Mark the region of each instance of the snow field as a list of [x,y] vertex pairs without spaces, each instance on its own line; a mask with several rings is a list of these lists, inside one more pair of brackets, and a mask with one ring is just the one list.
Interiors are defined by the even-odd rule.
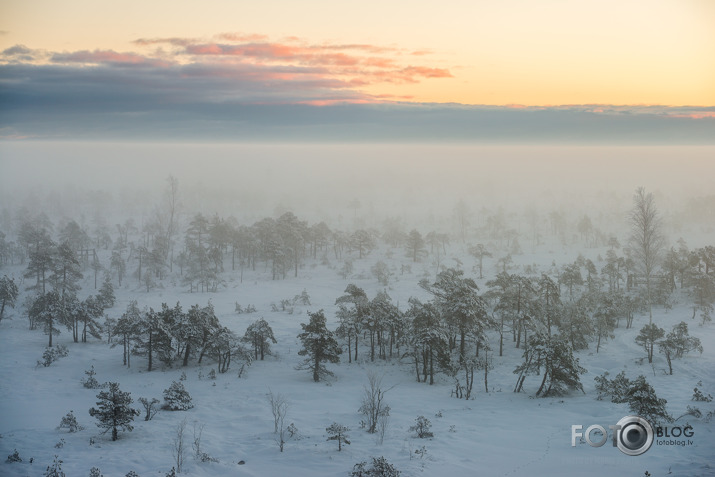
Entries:
[[[347,476],[355,463],[383,455],[406,476],[457,475],[633,475],[707,475],[715,475],[715,425],[686,416],[673,425],[694,425],[693,446],[655,446],[639,457],[626,456],[609,444],[596,449],[583,443],[571,448],[571,425],[613,424],[629,413],[627,405],[596,400],[593,378],[607,371],[613,376],[624,369],[629,379],[643,374],[676,418],[691,404],[705,412],[715,409],[715,404],[691,402],[693,387],[701,379],[703,392],[715,394],[715,326],[698,326],[684,298],[670,310],[654,309],[653,321],[667,331],[680,320],[688,322],[691,335],[701,338],[704,351],[674,361],[674,375],[664,375],[665,359],[656,353],[653,366],[638,363],[644,352],[633,340],[649,317],[638,314],[630,330],[623,323],[596,355],[595,344],[577,355],[588,372],[581,377],[585,392],[557,398],[531,398],[539,384],[536,376],[527,377],[524,393],[514,394],[514,368],[521,360],[521,351],[505,338],[504,356],[499,358],[496,334],[491,334],[494,367],[489,374],[489,393],[484,393],[483,376],[475,377],[473,401],[451,399],[452,380],[440,374],[434,386],[415,382],[412,362],[370,362],[363,344],[359,361],[348,364],[346,353],[339,365],[327,365],[337,376],[328,382],[314,383],[308,371],[297,371],[300,324],[308,321],[307,311],[325,310],[329,329],[336,329],[335,302],[349,282],[365,289],[370,299],[382,288],[368,270],[380,258],[396,270],[387,292],[403,311],[411,295],[427,301],[430,296],[416,284],[421,277],[434,277],[434,269],[427,263],[410,264],[413,271],[400,276],[401,250],[390,257],[378,250],[361,260],[356,259],[353,277],[344,281],[336,272],[343,262],[332,260],[334,270],[308,260],[297,277],[273,282],[260,266],[239,284],[238,273],[227,272],[226,288],[216,293],[190,293],[165,281],[164,288],[147,293],[130,278],[117,290],[117,304],[106,313],[115,318],[123,313],[131,299],[155,308],[180,301],[184,309],[211,301],[221,322],[242,337],[247,325],[262,317],[268,321],[278,342],[264,361],[256,361],[238,378],[238,362],[214,381],[207,378],[214,363],[209,359],[200,367],[193,359],[189,367],[146,372],[146,359],[133,356],[131,369],[122,366],[122,347],[111,348],[104,342],[72,343],[71,335],[63,330],[56,343],[68,345],[71,354],[47,367],[34,368],[48,340],[40,331],[30,332],[20,305],[0,325],[0,459],[18,449],[23,463],[0,463],[0,474],[11,476],[41,476],[55,454],[63,460],[62,468],[68,476],[87,476],[91,467],[99,467],[105,476],[123,476],[132,469],[142,476],[163,476],[173,467],[172,444],[177,426],[186,418],[185,438],[187,449],[183,476]],[[83,388],[81,381],[92,364],[99,382],[118,381],[122,390],[130,392],[138,409],[138,397],[162,399],[162,391],[186,372],[185,386],[196,407],[184,412],[159,411],[152,421],[144,422],[142,413],[134,422],[134,432],[123,432],[115,443],[108,434],[101,435],[87,409],[95,405],[97,391]],[[380,374],[390,408],[390,423],[383,444],[360,428],[360,401],[369,370]],[[285,424],[295,423],[300,437],[287,439],[284,453],[279,452],[266,392],[285,395],[290,403]],[[313,305],[295,307],[293,314],[271,311],[270,304],[299,294],[306,289]],[[349,444],[339,453],[335,442],[328,442],[325,430],[333,421],[350,427]],[[220,462],[196,462],[191,447],[194,425],[203,425],[202,450]],[[420,414],[431,420],[433,439],[419,439],[407,430]],[[71,409],[85,429],[71,434],[54,428]],[[555,255],[546,252],[518,257],[517,265],[536,263],[547,269]],[[235,303],[256,305],[257,314],[234,314]],[[482,293],[497,260],[487,259],[484,280],[478,280]],[[468,277],[473,259],[460,255]],[[88,277],[79,296],[93,292]],[[19,267],[8,271],[20,277],[23,270]],[[443,263],[452,267],[451,254]],[[556,263],[570,260],[559,255]],[[422,457],[414,451],[427,448]],[[54,447],[63,438],[62,448]]]

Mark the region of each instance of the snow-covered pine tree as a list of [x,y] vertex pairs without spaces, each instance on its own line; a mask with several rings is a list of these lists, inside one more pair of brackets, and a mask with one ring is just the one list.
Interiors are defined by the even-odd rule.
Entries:
[[77,315],[77,320],[83,324],[81,335],[81,341],[86,343],[88,333],[97,339],[101,339],[101,334],[102,328],[99,319],[102,318],[104,309],[100,297],[90,296],[80,303],[76,310]]
[[103,283],[99,290],[98,299],[100,302],[103,309],[111,308],[114,306],[116,299],[113,286],[111,281],[111,277],[109,274],[105,274]]
[[634,414],[642,417],[649,421],[653,426],[663,422],[673,422],[672,416],[668,414],[665,407],[667,403],[666,399],[656,397],[655,389],[646,381],[645,376],[641,375],[632,382],[626,394],[626,398],[629,404],[630,411]]
[[303,348],[297,353],[301,356],[307,356],[303,364],[299,369],[310,369],[313,373],[313,378],[315,382],[319,382],[321,378],[334,375],[322,364],[325,362],[335,363],[339,362],[342,350],[335,339],[332,332],[327,329],[326,324],[326,319],[322,309],[314,313],[308,312],[310,319],[308,324],[300,323],[304,332],[297,336],[303,342]]
[[147,355],[148,360],[147,371],[152,371],[154,368],[154,358],[157,357],[164,363],[170,363],[173,353],[171,331],[172,323],[166,323],[164,319],[167,316],[156,312],[151,308],[140,315],[140,319],[133,328],[135,332],[135,336],[134,340],[136,344],[135,351],[139,354]]
[[253,348],[254,354],[254,359],[258,360],[260,354],[260,360],[264,360],[264,355],[269,354],[270,356],[270,342],[277,343],[273,333],[273,330],[265,319],[261,318],[248,326],[242,340],[247,343],[250,343]]
[[194,407],[192,401],[191,397],[181,382],[173,381],[169,388],[164,391],[164,402],[163,409],[174,411],[181,411],[190,409]]
[[72,411],[71,411],[63,417],[57,429],[68,429],[68,432],[72,433],[77,432],[84,429],[84,427],[78,424],[77,420]]
[[635,338],[635,342],[643,347],[647,354],[648,362],[652,364],[654,346],[657,341],[664,336],[665,332],[663,329],[652,323],[644,326],[640,331],[639,335]]
[[49,278],[55,290],[59,292],[60,296],[64,298],[66,294],[75,294],[80,288],[78,283],[83,277],[80,264],[75,252],[71,245],[68,241],[64,241],[56,247],[52,263],[53,265],[53,272]]
[[454,329],[459,338],[459,353],[460,361],[466,357],[466,341],[469,336],[482,336],[487,328],[495,327],[492,317],[487,314],[485,301],[478,293],[479,289],[473,279],[464,277],[464,271],[451,268],[439,273],[435,282],[431,284],[425,281],[420,282],[420,286],[435,296],[435,303],[439,308],[448,325]]
[[687,323],[682,321],[674,326],[672,331],[666,335],[665,339],[658,342],[660,352],[665,354],[669,368],[669,375],[673,374],[672,359],[680,358],[686,353],[697,350],[701,353],[704,351],[699,338],[689,336]]
[[541,332],[529,337],[529,344],[523,354],[524,362],[515,369],[514,373],[519,375],[514,392],[520,392],[525,377],[530,374],[543,372],[543,377],[539,388],[536,393],[536,397],[545,397],[565,394],[568,389],[578,389],[584,392],[579,376],[587,371],[579,365],[579,359],[575,356],[568,340],[560,335],[547,336]]
[[53,347],[53,336],[59,334],[61,330],[56,326],[61,323],[64,312],[60,296],[55,290],[35,296],[31,303],[27,313],[32,325],[42,324],[44,331],[49,337],[48,347]]
[[93,364],[90,369],[85,371],[87,378],[83,379],[82,383],[85,388],[92,389],[96,389],[100,387],[99,383],[95,377],[96,373]]
[[118,429],[132,431],[133,427],[131,424],[135,416],[139,415],[139,411],[131,407],[133,401],[129,392],[124,392],[119,389],[119,384],[115,382],[109,382],[107,384],[108,390],[100,392],[96,397],[100,400],[96,403],[99,408],[90,408],[89,414],[98,419],[97,427],[106,428],[105,432],[112,430],[112,440],[116,441],[118,437]]

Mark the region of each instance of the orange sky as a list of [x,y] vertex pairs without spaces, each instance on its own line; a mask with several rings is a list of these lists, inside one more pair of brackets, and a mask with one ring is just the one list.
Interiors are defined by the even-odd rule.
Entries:
[[[305,102],[326,102],[345,99],[355,102],[384,100],[495,105],[640,104],[715,106],[715,0],[510,0],[492,1],[470,0],[430,2],[411,0],[344,2],[316,0],[247,1],[221,0],[194,2],[175,0],[100,2],[93,0],[41,0],[27,1],[5,0],[0,6],[0,51],[12,51],[3,58],[4,63],[26,61],[14,46],[21,45],[34,52],[32,61],[91,66],[106,62],[161,65],[198,63],[213,65],[270,68],[270,75],[261,70],[261,81],[295,80],[299,76],[341,92],[340,96],[306,97]],[[172,42],[137,41],[172,38]]]

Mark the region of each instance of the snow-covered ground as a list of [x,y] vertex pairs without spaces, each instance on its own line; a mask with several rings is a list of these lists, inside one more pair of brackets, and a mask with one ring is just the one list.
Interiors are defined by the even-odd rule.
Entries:
[[[308,259],[297,276],[273,282],[263,269],[246,273],[241,284],[238,273],[226,272],[226,287],[215,293],[191,293],[165,279],[163,287],[148,293],[131,278],[117,292],[117,304],[106,313],[118,318],[132,299],[152,307],[180,302],[184,308],[211,300],[222,323],[242,336],[248,324],[263,316],[277,335],[273,355],[252,364],[239,379],[237,366],[211,380],[207,376],[214,363],[146,372],[146,359],[135,356],[129,369],[122,365],[122,347],[111,348],[106,342],[74,343],[66,330],[55,341],[69,346],[70,355],[45,368],[35,366],[48,341],[41,331],[29,331],[20,300],[0,326],[0,476],[38,476],[59,456],[66,476],[88,476],[91,467],[98,467],[106,477],[123,476],[132,470],[141,476],[164,476],[174,465],[172,443],[178,425],[185,419],[188,450],[183,474],[194,476],[347,476],[355,463],[382,455],[406,476],[484,475],[497,476],[647,475],[715,475],[715,424],[685,416],[674,425],[693,425],[692,446],[655,445],[643,455],[631,458],[609,444],[596,448],[583,443],[571,447],[572,424],[609,426],[629,414],[627,405],[595,400],[594,377],[608,370],[613,376],[622,370],[632,379],[642,373],[667,402],[667,410],[676,417],[684,413],[687,405],[696,405],[705,412],[715,410],[715,403],[692,403],[693,388],[699,380],[705,393],[715,393],[715,325],[698,326],[684,297],[670,310],[654,309],[654,322],[667,330],[681,319],[689,323],[691,334],[700,338],[705,350],[674,361],[674,375],[665,375],[666,361],[657,354],[653,366],[638,363],[644,352],[633,340],[649,317],[638,314],[631,329],[620,326],[596,355],[594,345],[578,354],[588,373],[582,376],[585,392],[558,398],[532,398],[538,386],[538,377],[527,377],[524,393],[512,393],[517,376],[512,373],[522,353],[507,339],[503,357],[494,356],[494,368],[489,375],[489,392],[485,392],[482,379],[477,379],[473,400],[451,398],[452,382],[442,374],[433,386],[415,381],[412,364],[398,360],[370,362],[362,356],[358,362],[329,365],[336,379],[314,384],[309,372],[294,369],[303,359],[298,355],[300,323],[309,321],[306,312],[324,309],[330,329],[336,328],[335,301],[351,282],[365,289],[370,299],[382,288],[368,270],[380,258],[397,271],[387,292],[404,311],[409,297],[430,298],[418,285],[419,278],[435,276],[430,263],[413,264],[411,273],[400,274],[403,250],[395,250],[391,259],[384,247],[356,261],[353,276],[345,281],[336,273],[342,262],[334,262],[331,268]],[[87,411],[95,404],[97,391],[83,388],[81,381],[92,364],[100,382],[116,381],[131,394],[138,409],[138,397],[162,398],[162,391],[186,372],[185,385],[196,407],[185,412],[160,411],[152,421],[136,418],[133,432],[122,432],[116,443],[99,429]],[[360,427],[360,401],[369,370],[381,375],[391,413],[383,444]],[[300,433],[288,440],[281,454],[273,431],[273,419],[265,394],[270,390],[289,398],[287,423],[294,423]],[[546,250],[517,257],[520,264],[538,263],[545,272],[555,260],[557,266],[575,259],[575,253],[551,254]],[[300,294],[305,288],[313,305],[296,307],[293,314],[271,311],[271,303]],[[350,427],[349,444],[339,453],[335,441],[328,441],[325,429],[334,421]],[[190,446],[194,425],[203,426],[202,449],[219,461],[202,463],[193,458]],[[407,430],[421,414],[432,422],[433,438],[419,439]],[[85,430],[75,433],[56,429],[62,417],[72,409]],[[257,313],[239,315],[234,312],[235,303],[256,305]],[[494,259],[487,259],[481,287],[494,275]],[[22,266],[3,268],[3,274],[22,276]],[[17,448],[22,463],[3,462]],[[460,255],[469,276],[474,258]],[[80,297],[93,293],[88,277]],[[461,253],[456,244],[447,259]]]

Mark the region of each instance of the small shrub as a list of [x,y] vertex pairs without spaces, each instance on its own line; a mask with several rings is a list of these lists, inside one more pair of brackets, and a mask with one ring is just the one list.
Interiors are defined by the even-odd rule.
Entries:
[[45,477],[66,477],[65,473],[61,469],[62,460],[58,460],[58,456],[55,454],[53,464],[47,467],[45,473],[42,475]]
[[54,447],[57,448],[63,448],[65,443],[65,442],[64,438],[61,438],[55,445]]
[[367,462],[362,462],[354,465],[351,477],[400,477],[401,472],[398,470],[383,457],[382,456],[377,458],[372,457],[372,464],[368,467]]
[[160,402],[157,398],[152,398],[150,402],[149,399],[140,396],[139,401],[145,409],[145,421],[148,421],[152,419],[158,411],[158,405]]
[[133,471],[128,472],[125,476],[126,477],[140,477],[136,472],[132,470]]
[[699,381],[694,389],[694,392],[692,398],[693,401],[706,402],[710,402],[713,400],[713,396],[709,394],[705,395],[697,386],[702,386],[702,381]]
[[429,438],[435,435],[430,431],[431,423],[428,419],[423,416],[419,416],[416,420],[416,424],[410,427],[409,430],[416,433],[418,438]]
[[90,470],[90,472],[89,477],[103,477],[103,476],[100,469],[96,467],[92,467]]
[[163,409],[174,411],[181,411],[190,409],[194,407],[190,396],[181,382],[173,381],[169,388],[164,391],[164,402]]
[[208,376],[209,379],[214,380],[216,379],[216,372],[214,368],[212,368],[209,373]]
[[8,456],[6,461],[7,463],[11,463],[22,462],[22,460],[17,449],[14,449],[14,452]]
[[100,388],[100,384],[94,376],[97,375],[92,364],[91,369],[84,372],[88,376],[82,380],[82,383],[85,388],[92,389],[96,389]]
[[292,301],[292,304],[297,305],[301,305],[310,306],[311,304],[310,298],[306,290],[304,289],[301,294],[295,296]]
[[195,459],[203,463],[208,462],[219,462],[218,459],[213,457],[209,454],[203,451],[201,447],[201,442],[204,425],[198,425],[194,422],[193,435],[193,442],[192,446],[194,450]]
[[45,367],[49,367],[52,363],[69,354],[68,348],[64,345],[59,345],[56,347],[47,347],[43,353],[42,361],[37,360],[37,367],[41,366]]
[[80,431],[84,429],[84,427],[78,424],[77,420],[72,411],[68,412],[62,419],[60,424],[57,429],[68,429],[68,432],[72,433]]

